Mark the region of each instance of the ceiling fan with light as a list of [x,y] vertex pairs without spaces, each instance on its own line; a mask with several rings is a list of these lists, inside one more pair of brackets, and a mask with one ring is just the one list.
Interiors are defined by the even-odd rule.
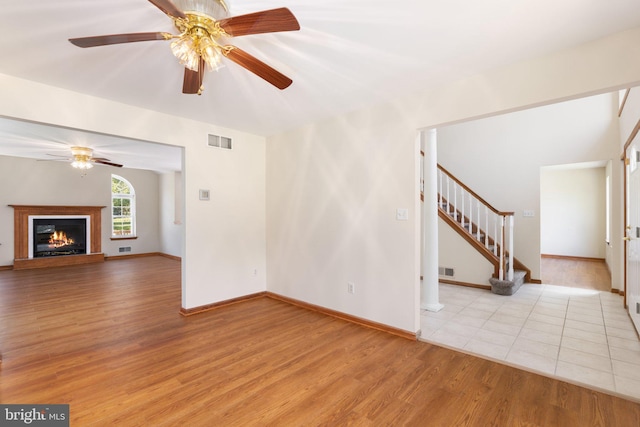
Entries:
[[158,40],[172,40],[170,47],[172,52],[185,67],[183,86],[183,94],[201,94],[205,66],[210,70],[217,70],[221,65],[222,56],[227,58],[282,90],[291,85],[291,79],[255,57],[233,45],[225,45],[223,40],[227,38],[264,33],[300,30],[300,24],[288,8],[281,8],[252,13],[229,18],[228,8],[224,0],[148,0],[170,18],[180,34],[161,32],[132,33],[76,38],[68,39],[73,44],[82,48],[134,42]]
[[[88,169],[92,168],[94,163],[99,164],[116,167],[122,167],[123,165],[111,162],[109,159],[98,157],[93,157],[93,149],[88,147],[76,146],[70,147],[72,157],[70,158],[59,159],[71,162],[71,166],[78,169]],[[48,156],[63,157],[51,154],[48,154]]]

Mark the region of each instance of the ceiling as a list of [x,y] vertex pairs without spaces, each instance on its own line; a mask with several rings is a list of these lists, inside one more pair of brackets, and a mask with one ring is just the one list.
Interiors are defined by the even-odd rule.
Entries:
[[[114,163],[120,164],[127,168],[150,170],[160,173],[182,170],[182,149],[178,147],[124,138],[80,130],[4,118],[0,117],[0,155],[30,158],[51,161],[71,161],[72,154],[70,147],[75,146],[91,147],[95,158],[105,158]],[[99,165],[97,167],[111,167]]]
[[[206,73],[203,96],[182,94],[183,68],[172,54],[166,41],[152,41],[82,49],[69,44],[68,38],[121,33],[165,31],[175,33],[171,20],[147,0],[0,0],[0,73],[14,76],[153,110],[266,136],[431,87],[497,67],[571,47],[618,32],[640,26],[640,2],[635,0],[408,0],[401,2],[382,0],[228,0],[232,16],[287,6],[300,21],[301,31],[236,37],[229,42],[252,54],[293,79],[292,85],[282,92],[229,60],[220,71]],[[9,126],[2,134],[0,153],[11,139]],[[29,136],[17,133],[13,136],[24,144],[30,144]],[[106,146],[102,157],[115,157]],[[34,150],[43,142],[34,140]]]

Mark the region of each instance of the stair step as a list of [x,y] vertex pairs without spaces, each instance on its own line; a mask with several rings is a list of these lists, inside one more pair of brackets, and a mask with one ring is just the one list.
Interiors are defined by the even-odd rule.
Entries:
[[526,277],[526,272],[521,270],[514,270],[514,276],[512,282],[506,279],[502,280],[493,277],[489,279],[491,286],[491,291],[496,294],[501,295],[513,295],[521,286],[524,282],[524,278]]

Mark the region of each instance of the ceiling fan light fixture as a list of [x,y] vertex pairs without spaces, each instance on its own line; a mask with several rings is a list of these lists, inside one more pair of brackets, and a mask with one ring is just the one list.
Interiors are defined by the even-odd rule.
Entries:
[[218,45],[209,37],[202,37],[199,42],[200,53],[210,71],[217,71],[222,65],[222,55],[220,54]]
[[193,71],[198,71],[199,63],[199,55],[196,49],[196,43],[189,33],[185,33],[173,41],[170,46],[172,53],[174,54],[181,64]]
[[93,165],[89,159],[77,158],[76,157],[71,164],[71,166],[78,169],[82,169],[84,170],[89,169],[93,167]]
[[73,159],[71,166],[78,169],[89,169],[93,167],[91,160],[92,158],[93,152],[92,148],[75,146],[71,148]]
[[198,72],[204,70],[199,70],[201,59],[206,63],[209,70],[213,71],[219,69],[221,65],[222,55],[220,52],[221,47],[216,41],[217,38],[224,36],[224,31],[220,28],[215,19],[208,15],[198,12],[192,12],[189,11],[185,12],[186,17],[174,19],[176,27],[181,32],[170,45],[172,52],[183,66],[193,71]]

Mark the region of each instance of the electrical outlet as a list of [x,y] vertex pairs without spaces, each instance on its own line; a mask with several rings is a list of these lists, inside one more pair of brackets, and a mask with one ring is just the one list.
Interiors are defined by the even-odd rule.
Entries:
[[348,282],[347,285],[347,289],[348,293],[353,294],[355,293],[355,287],[354,283],[350,282]]

